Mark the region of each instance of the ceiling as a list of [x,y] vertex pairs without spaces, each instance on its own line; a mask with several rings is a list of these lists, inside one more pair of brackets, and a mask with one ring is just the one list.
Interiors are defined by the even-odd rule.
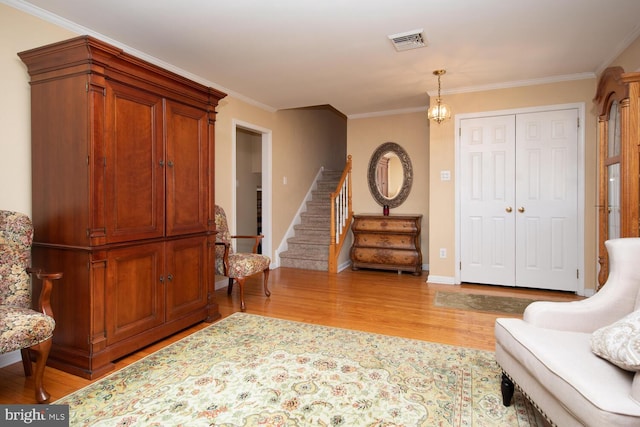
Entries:
[[[0,0],[5,3],[82,34],[90,34],[123,48],[131,53],[257,105],[275,110],[329,104],[350,118],[394,111],[417,111],[426,107],[429,95],[437,95],[437,79],[431,72],[442,67],[448,71],[442,78],[443,94],[593,77],[605,67],[640,34],[640,0],[237,0],[29,0]],[[397,52],[387,36],[422,28],[427,47]]]

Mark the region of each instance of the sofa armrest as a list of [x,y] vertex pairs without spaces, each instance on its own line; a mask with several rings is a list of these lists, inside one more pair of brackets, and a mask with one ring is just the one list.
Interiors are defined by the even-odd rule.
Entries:
[[630,310],[618,309],[607,304],[603,304],[601,300],[597,300],[592,297],[591,298],[579,301],[567,302],[552,302],[540,301],[530,304],[525,310],[523,317],[524,321],[538,327],[550,329],[576,332],[591,333],[599,328],[611,324],[630,312]]
[[524,314],[524,320],[533,325],[543,328],[568,331],[590,333],[601,327],[611,324],[640,307],[640,270],[637,266],[640,258],[640,238],[620,238],[605,242],[609,256],[610,268],[608,279],[604,286],[592,297],[580,301],[566,302],[534,302],[527,307]]

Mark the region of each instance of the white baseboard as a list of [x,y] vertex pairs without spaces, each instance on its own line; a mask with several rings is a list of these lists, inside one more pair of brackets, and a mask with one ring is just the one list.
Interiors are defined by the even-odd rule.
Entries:
[[454,277],[446,276],[441,276],[429,275],[427,279],[427,283],[442,284],[451,285],[455,285],[455,279]]
[[224,276],[222,276],[216,275],[215,280],[215,290],[220,290],[218,289],[226,288],[228,285],[228,278]]
[[15,363],[21,361],[21,355],[19,350],[13,352],[2,354],[0,356],[0,367],[4,367]]

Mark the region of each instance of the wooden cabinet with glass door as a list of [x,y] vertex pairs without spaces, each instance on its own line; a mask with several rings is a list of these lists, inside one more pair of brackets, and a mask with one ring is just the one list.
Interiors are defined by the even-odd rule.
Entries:
[[604,71],[600,79],[594,101],[597,106],[598,117],[599,165],[598,212],[598,245],[600,270],[598,276],[599,288],[605,283],[609,273],[608,256],[604,244],[606,240],[622,237],[640,237],[640,160],[638,120],[640,99],[638,92],[640,81],[640,73],[625,73],[621,67],[611,67]]

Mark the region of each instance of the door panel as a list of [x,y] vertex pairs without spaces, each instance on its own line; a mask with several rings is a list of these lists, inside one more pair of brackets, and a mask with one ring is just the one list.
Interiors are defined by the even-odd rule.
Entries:
[[[577,252],[577,187],[578,183],[577,152],[577,109],[566,110],[522,114],[516,115],[517,145],[516,168],[516,204],[518,208],[516,215],[516,268],[517,286],[577,291]],[[524,242],[519,236],[525,236]]]
[[167,101],[166,110],[167,134],[166,185],[167,189],[166,218],[167,236],[175,235],[207,231],[207,196],[208,182],[207,178],[208,140],[207,132],[208,118],[207,112],[177,102]]
[[107,285],[105,300],[105,312],[107,335],[107,346],[148,330],[164,323],[164,291],[161,279],[163,263],[163,243],[156,243],[130,247],[109,251],[107,257]]
[[167,278],[166,282],[167,288],[167,322],[192,313],[196,310],[203,309],[207,304],[207,297],[209,270],[207,260],[208,253],[207,248],[207,236],[183,239],[167,242]]
[[514,245],[513,240],[514,216],[513,212],[514,194],[514,176],[515,124],[513,116],[499,116],[490,118],[467,119],[461,120],[461,227],[461,279],[466,282],[489,283],[512,286],[514,282]]
[[114,83],[108,84],[106,132],[106,210],[107,238],[108,242],[118,242],[164,236],[164,171],[160,164],[163,157],[162,101],[159,96]]

